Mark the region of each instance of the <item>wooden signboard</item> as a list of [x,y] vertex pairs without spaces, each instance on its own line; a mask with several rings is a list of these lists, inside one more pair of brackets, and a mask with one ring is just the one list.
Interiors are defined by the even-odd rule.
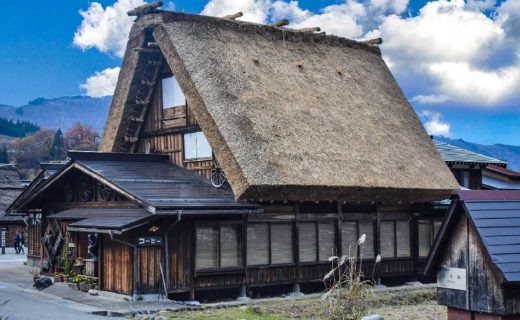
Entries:
[[466,291],[466,287],[467,283],[466,278],[466,269],[460,268],[448,268],[440,268],[437,274],[437,286],[443,288]]

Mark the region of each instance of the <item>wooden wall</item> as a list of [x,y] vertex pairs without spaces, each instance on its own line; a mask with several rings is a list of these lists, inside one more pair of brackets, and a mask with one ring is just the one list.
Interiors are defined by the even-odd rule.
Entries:
[[170,291],[185,291],[190,289],[192,284],[192,272],[191,265],[192,267],[193,235],[192,233],[193,225],[191,221],[184,220],[171,231],[168,237],[169,257],[169,277],[170,281],[169,288]]
[[203,160],[185,161],[183,151],[183,134],[191,132],[200,131],[198,124],[188,105],[162,109],[162,90],[159,82],[155,90],[153,97],[144,125],[144,129],[138,142],[137,152],[145,154],[148,148],[151,153],[162,153],[168,155],[171,162],[194,172],[205,177],[209,178],[211,173],[212,160]]
[[160,268],[162,259],[162,247],[157,246],[151,247],[139,247],[138,250],[137,269],[138,273],[137,286],[137,292],[141,293],[154,292],[163,292],[163,287],[161,279],[161,272]]
[[101,259],[102,272],[101,275],[102,281],[101,286],[102,290],[116,292],[130,295],[132,291],[132,252],[129,246],[112,241],[107,235],[102,235],[102,243],[103,253]]

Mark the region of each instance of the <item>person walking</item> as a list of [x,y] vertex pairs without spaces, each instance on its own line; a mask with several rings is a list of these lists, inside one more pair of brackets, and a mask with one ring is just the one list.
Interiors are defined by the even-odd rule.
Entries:
[[19,249],[19,253],[21,253],[25,254],[24,245],[25,247],[25,239],[23,235],[23,233],[21,233],[20,236],[20,242]]
[[15,253],[17,254],[21,253],[18,251],[20,251],[19,247],[20,245],[21,237],[19,231],[16,231],[15,240],[14,238],[14,243]]

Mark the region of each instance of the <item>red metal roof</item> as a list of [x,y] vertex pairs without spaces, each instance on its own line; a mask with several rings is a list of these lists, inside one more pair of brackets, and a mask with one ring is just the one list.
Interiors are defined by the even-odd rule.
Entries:
[[486,170],[500,174],[504,175],[513,179],[520,179],[520,172],[513,171],[503,167],[495,165],[489,165],[484,169]]
[[503,201],[512,200],[520,200],[520,190],[458,190],[452,194],[452,197],[455,197],[461,200],[467,201],[474,200],[491,200],[489,201],[498,200],[505,200]]

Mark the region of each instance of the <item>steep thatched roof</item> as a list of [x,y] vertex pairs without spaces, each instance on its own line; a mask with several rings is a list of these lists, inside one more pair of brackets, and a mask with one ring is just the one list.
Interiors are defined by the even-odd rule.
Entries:
[[445,197],[458,186],[384,62],[377,47],[333,36],[286,30],[282,28],[196,15],[167,12],[144,15],[134,24],[101,146],[101,151],[119,151],[128,120],[128,105],[135,101],[132,89],[140,60],[133,49],[149,41],[144,30],[153,30],[153,36],[186,96],[188,103],[226,173],[236,197],[248,199],[298,200],[431,200]]

